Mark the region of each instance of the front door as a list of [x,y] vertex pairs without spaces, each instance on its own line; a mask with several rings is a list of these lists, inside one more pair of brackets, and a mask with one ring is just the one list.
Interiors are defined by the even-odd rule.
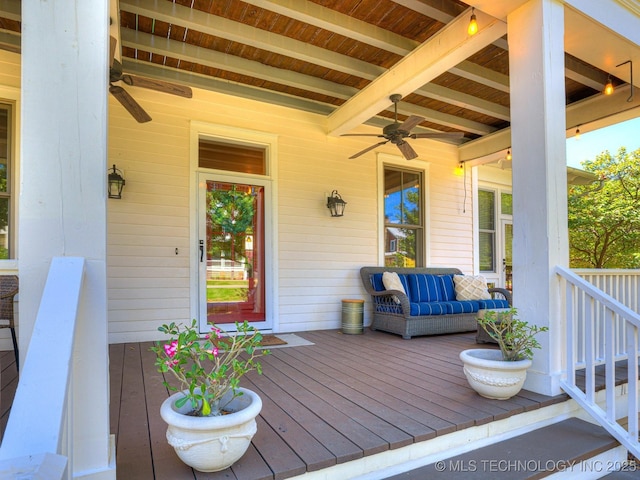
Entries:
[[199,182],[198,249],[199,279],[199,312],[201,332],[208,330],[207,323],[220,324],[223,329],[233,331],[237,322],[248,321],[256,328],[271,328],[271,323],[267,319],[265,256],[266,246],[265,213],[268,183],[247,179],[208,174],[200,174]]

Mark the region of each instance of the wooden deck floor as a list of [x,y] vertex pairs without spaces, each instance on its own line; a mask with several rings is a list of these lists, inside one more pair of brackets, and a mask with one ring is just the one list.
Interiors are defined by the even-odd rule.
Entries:
[[126,480],[234,479],[239,480],[284,479],[424,440],[563,401],[567,396],[549,397],[526,391],[507,401],[495,401],[482,398],[469,388],[458,355],[462,349],[477,347],[474,333],[413,338],[408,341],[394,335],[366,330],[365,335],[344,335],[334,330],[298,333],[302,337],[314,345],[272,349],[272,354],[262,359],[264,375],[250,374],[242,384],[258,392],[263,400],[263,409],[258,420],[258,431],[249,450],[241,460],[225,471],[211,474],[196,473],[180,462],[165,440],[166,426],[159,416],[159,406],[168,394],[162,383],[162,376],[155,371],[153,353],[149,352],[150,343],[110,345],[111,399],[111,431],[116,434],[118,479]]

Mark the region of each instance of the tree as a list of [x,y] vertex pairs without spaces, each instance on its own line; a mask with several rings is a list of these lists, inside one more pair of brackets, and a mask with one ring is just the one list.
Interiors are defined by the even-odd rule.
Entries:
[[597,156],[595,160],[583,161],[582,165],[585,170],[596,174],[600,180],[589,185],[570,187],[568,198],[569,236],[570,246],[570,265],[574,268],[640,268],[640,211],[639,207],[640,193],[640,149],[627,154],[625,147],[620,149],[615,157],[606,151]]

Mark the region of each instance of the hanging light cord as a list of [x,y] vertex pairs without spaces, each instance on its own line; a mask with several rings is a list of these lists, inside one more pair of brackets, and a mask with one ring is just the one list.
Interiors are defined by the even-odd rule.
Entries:
[[626,64],[630,64],[630,95],[627,99],[626,101],[628,102],[632,102],[633,100],[634,93],[633,74],[633,67],[632,60],[628,60],[626,61],[621,63],[615,66],[619,67]]

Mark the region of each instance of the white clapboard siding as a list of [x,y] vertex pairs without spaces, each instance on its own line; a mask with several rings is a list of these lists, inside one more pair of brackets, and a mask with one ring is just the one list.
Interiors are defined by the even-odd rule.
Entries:
[[[360,266],[377,264],[381,242],[380,232],[377,152],[398,155],[396,146],[387,145],[351,161],[349,156],[371,144],[376,139],[328,137],[325,133],[325,116],[298,111],[196,89],[191,100],[125,85],[127,90],[154,119],[147,124],[138,124],[113,97],[109,97],[109,144],[107,168],[114,164],[123,171],[126,182],[122,200],[107,199],[107,217],[109,340],[115,342],[161,339],[157,327],[170,321],[187,322],[192,316],[192,276],[190,260],[195,248],[191,244],[193,205],[191,186],[194,174],[190,169],[190,128],[194,121],[277,135],[278,156],[274,164],[276,201],[275,260],[277,275],[275,289],[277,310],[274,328],[282,332],[340,327],[341,300],[345,298],[367,299],[358,274]],[[461,214],[462,190],[460,178],[453,174],[457,161],[457,152],[454,146],[426,140],[411,142],[421,157],[413,165],[429,166],[427,191],[429,264],[452,264],[464,270],[472,270],[472,238],[470,213]],[[20,56],[0,51],[0,100],[15,101],[17,96],[6,93],[20,88]],[[348,203],[344,218],[331,218],[326,207],[326,196],[336,188]],[[378,129],[361,126],[356,131],[378,133]]]

